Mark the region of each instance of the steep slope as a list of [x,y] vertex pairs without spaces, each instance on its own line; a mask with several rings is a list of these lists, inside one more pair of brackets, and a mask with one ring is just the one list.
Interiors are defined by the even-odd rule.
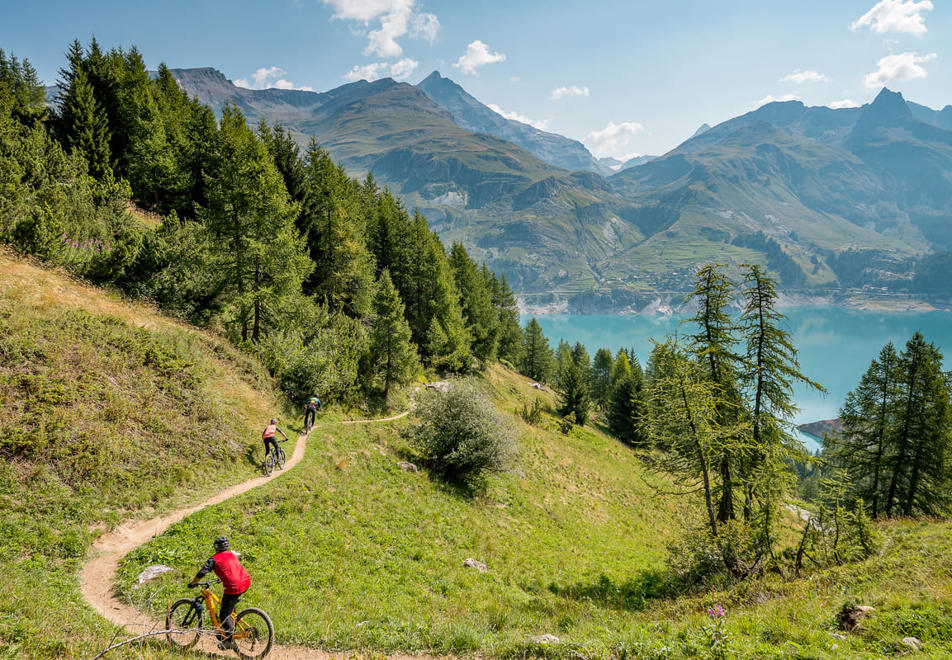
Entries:
[[90,657],[106,645],[114,630],[90,611],[76,588],[75,573],[95,538],[125,519],[153,511],[159,512],[255,474],[259,469],[261,424],[282,409],[262,368],[223,341],[167,318],[144,305],[133,305],[57,273],[0,252],[0,499],[4,513],[0,526],[0,562],[6,585],[0,592],[0,646],[14,657]]
[[417,85],[433,101],[448,111],[459,126],[470,131],[489,134],[522,147],[543,161],[568,170],[583,170],[609,175],[613,170],[599,161],[579,142],[556,134],[543,131],[521,122],[504,118],[469,94],[458,84],[435,71]]

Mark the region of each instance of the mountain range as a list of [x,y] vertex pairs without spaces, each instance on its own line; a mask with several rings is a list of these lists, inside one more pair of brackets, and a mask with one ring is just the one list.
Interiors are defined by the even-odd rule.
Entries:
[[688,290],[695,265],[715,259],[733,269],[745,262],[765,263],[786,290],[814,292],[863,285],[902,287],[910,278],[916,256],[952,246],[952,105],[938,111],[907,101],[899,94],[884,88],[872,103],[856,108],[808,107],[797,101],[772,103],[714,126],[701,126],[693,137],[666,154],[621,164],[596,160],[579,142],[502,117],[436,71],[416,86],[387,79],[351,83],[323,93],[294,90],[252,90],[236,87],[215,69],[173,69],[182,88],[219,112],[225,103],[236,103],[251,120],[264,119],[286,125],[303,142],[313,137],[354,176],[372,175],[424,214],[446,242],[460,239],[475,258],[502,272],[525,303],[578,311],[640,309],[664,293]]

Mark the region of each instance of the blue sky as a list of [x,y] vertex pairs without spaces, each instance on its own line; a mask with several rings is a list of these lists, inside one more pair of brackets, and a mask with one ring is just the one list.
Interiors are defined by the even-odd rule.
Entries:
[[76,37],[86,44],[93,34],[105,48],[136,45],[151,68],[163,61],[171,67],[213,66],[244,86],[291,86],[323,91],[355,79],[391,76],[414,84],[436,69],[499,112],[584,142],[598,157],[664,153],[691,135],[703,123],[715,124],[772,100],[798,98],[809,105],[860,104],[870,101],[883,85],[902,92],[906,98],[938,109],[952,102],[952,9],[950,3],[928,0],[802,0],[791,2],[683,0],[649,1],[483,0],[479,3],[442,0],[179,0],[146,3],[111,0],[97,2],[0,0],[0,48],[32,62],[46,83],[55,81],[69,43]]

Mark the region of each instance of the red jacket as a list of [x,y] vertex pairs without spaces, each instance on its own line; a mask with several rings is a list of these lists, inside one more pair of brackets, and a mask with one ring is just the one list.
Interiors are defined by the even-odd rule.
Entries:
[[221,579],[225,594],[235,595],[243,593],[250,587],[250,576],[239,561],[237,555],[232,551],[228,550],[214,555],[211,559],[214,563],[213,569],[217,577]]

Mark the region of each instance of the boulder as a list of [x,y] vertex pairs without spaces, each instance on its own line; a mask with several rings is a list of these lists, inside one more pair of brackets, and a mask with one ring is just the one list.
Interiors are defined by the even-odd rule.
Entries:
[[478,571],[483,573],[488,571],[487,565],[479,561],[472,558],[468,558],[464,560],[463,565],[467,567],[474,568]]
[[558,644],[561,640],[557,637],[551,634],[542,634],[531,638],[531,641],[538,644]]
[[407,472],[418,473],[419,471],[418,467],[414,463],[405,461],[397,462],[398,467]]
[[871,615],[875,608],[869,606],[859,605],[855,606],[845,605],[841,611],[836,615],[841,629],[850,632],[856,631],[862,629],[862,621]]
[[528,384],[529,386],[534,388],[543,392],[547,392],[548,390],[545,386],[540,384],[541,383],[533,382],[529,382]]
[[921,651],[923,647],[923,643],[918,638],[914,637],[905,637],[900,641],[905,645],[916,651]]
[[450,382],[446,381],[437,381],[435,382],[427,383],[426,386],[427,389],[433,389],[439,392],[444,394],[448,392],[450,388]]
[[165,565],[157,564],[159,565],[151,565],[142,571],[137,578],[135,586],[139,586],[160,576],[161,575],[174,569]]

